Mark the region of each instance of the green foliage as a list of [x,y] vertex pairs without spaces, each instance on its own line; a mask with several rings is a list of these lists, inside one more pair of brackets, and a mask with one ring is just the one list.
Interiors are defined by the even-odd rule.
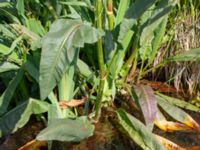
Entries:
[[157,93],[159,96],[163,98],[171,104],[172,104],[181,108],[196,112],[200,112],[200,108],[196,107],[196,106],[184,101],[185,100],[182,100],[172,97],[167,96],[160,93]]
[[19,83],[23,76],[24,72],[23,70],[19,70],[17,74],[10,82],[3,94],[1,95],[0,100],[0,115],[4,114],[6,112],[10,102]]
[[124,111],[125,110],[120,109],[118,111],[117,109],[117,114],[119,121],[119,123],[124,129],[131,138],[133,140],[142,148],[146,150],[152,150],[156,149],[163,150],[165,149],[155,137],[156,136],[147,129],[141,122],[134,117]]
[[20,104],[16,107],[13,109],[9,111],[4,115],[0,117],[0,136],[6,135],[10,133],[14,133],[16,131],[20,128],[24,126],[28,121],[31,115],[34,114],[40,114],[48,111],[49,107],[49,104],[46,102],[30,98],[30,99]]
[[49,32],[45,37],[43,41],[41,60],[40,67],[40,81],[41,99],[45,99],[51,91],[56,85],[60,80],[71,63],[74,64],[73,60],[76,59],[76,56],[78,52],[76,48],[84,47],[84,43],[93,43],[97,41],[99,37],[103,35],[101,32],[82,22],[74,20],[58,20],[54,23],[53,23]]
[[[155,95],[153,89],[149,86],[140,84],[140,79],[144,78],[147,73],[168,62],[181,61],[199,61],[199,48],[188,51],[166,59],[154,68],[153,63],[161,46],[166,45],[168,31],[170,27],[173,29],[169,24],[170,19],[169,15],[177,4],[181,7],[190,5],[193,13],[196,7],[193,2],[185,3],[169,0],[114,0],[112,5],[108,5],[108,0],[73,0],[67,1],[51,0],[47,1],[39,0],[17,0],[10,2],[0,2],[0,82],[2,86],[0,89],[2,91],[0,99],[0,137],[8,134],[13,133],[26,124],[32,114],[40,114],[47,113],[47,127],[37,136],[36,140],[44,140],[79,141],[93,135],[94,130],[94,126],[91,121],[96,122],[101,116],[101,108],[103,105],[106,109],[113,106],[118,96],[122,94],[123,89],[130,90],[127,95],[132,97],[131,102],[135,104],[143,118],[144,124],[120,108],[116,112],[119,124],[125,131],[128,136],[144,149],[164,149],[163,145],[155,138],[158,137],[151,132],[153,128],[158,113],[165,122],[167,122],[166,118],[158,109],[158,105],[170,116],[176,120],[194,129],[200,131],[198,124],[186,113],[179,107],[199,112],[198,108],[185,102],[160,94]],[[78,102],[84,96],[87,100],[84,104],[84,109],[82,113],[79,113],[79,104],[72,108],[66,105],[67,102]],[[129,81],[132,85],[126,86]]]
[[180,54],[178,54],[174,56],[173,57],[168,59],[170,61],[200,61],[200,48],[195,48],[197,49],[194,49],[184,52]]
[[70,141],[79,141],[92,135],[94,130],[94,125],[91,124],[88,120],[86,116],[84,116],[74,119],[64,118],[66,119],[55,119],[50,121],[47,128],[46,128],[40,132],[36,139],[41,140],[51,140]]
[[134,89],[131,94],[134,98],[139,103],[139,107],[143,113],[144,118],[145,120],[145,124],[151,129],[153,129],[154,120],[155,120],[158,109],[157,107],[156,98],[154,94],[154,92],[150,86],[140,85],[139,86],[135,86]]

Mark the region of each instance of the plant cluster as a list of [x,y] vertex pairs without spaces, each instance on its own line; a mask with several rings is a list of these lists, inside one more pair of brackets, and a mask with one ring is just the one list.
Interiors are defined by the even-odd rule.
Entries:
[[[151,86],[142,84],[142,80],[154,70],[163,66],[170,62],[179,61],[200,61],[200,49],[198,48],[173,56],[169,57],[154,65],[162,44],[170,41],[170,36],[166,38],[166,33],[168,29],[168,24],[172,10],[178,10],[180,6],[185,6],[182,1],[170,0],[80,0],[70,0],[66,1],[56,0],[6,0],[0,2],[0,82],[1,86],[0,109],[0,137],[13,133],[24,126],[29,120],[31,115],[35,114],[44,121],[46,128],[39,133],[35,140],[44,140],[49,141],[50,145],[52,140],[68,141],[79,141],[93,135],[94,128],[100,117],[104,115],[100,109],[104,107],[115,114],[114,121],[126,134],[126,135],[143,149],[156,150],[169,149],[169,147],[176,147],[181,149],[181,147],[152,132],[154,125],[165,131],[189,130],[193,129],[200,133],[200,127],[198,123],[184,111],[180,108],[188,109],[196,112],[200,112],[199,108],[184,101],[167,96],[153,90]],[[124,109],[120,107],[115,106],[115,101],[127,102],[121,97],[130,96],[129,102],[133,104],[131,106],[138,110],[142,117],[143,123]],[[167,121],[166,114],[171,117],[176,121]],[[198,6],[194,9],[199,9],[199,5],[198,1],[191,2]]]

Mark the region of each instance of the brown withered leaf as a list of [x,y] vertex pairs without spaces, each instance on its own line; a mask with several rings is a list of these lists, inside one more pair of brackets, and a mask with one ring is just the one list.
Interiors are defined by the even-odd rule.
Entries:
[[39,150],[43,147],[47,147],[47,142],[45,141],[41,141],[33,140],[29,142],[22,146],[23,147],[18,148],[18,150]]
[[87,97],[83,97],[82,99],[73,99],[69,101],[63,100],[59,102],[59,106],[64,109],[65,108],[72,107],[76,107],[82,105],[87,101]]

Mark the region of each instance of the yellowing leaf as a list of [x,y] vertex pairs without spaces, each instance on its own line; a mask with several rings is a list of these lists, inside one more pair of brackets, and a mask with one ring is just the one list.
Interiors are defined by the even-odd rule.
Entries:
[[198,123],[188,114],[181,109],[166,101],[164,98],[157,95],[156,98],[158,103],[162,108],[164,111],[168,113],[171,117],[180,122],[198,131],[199,133],[200,131],[200,127]]
[[187,149],[180,146],[164,138],[160,136],[156,135],[156,137],[164,146],[166,150],[187,150]]

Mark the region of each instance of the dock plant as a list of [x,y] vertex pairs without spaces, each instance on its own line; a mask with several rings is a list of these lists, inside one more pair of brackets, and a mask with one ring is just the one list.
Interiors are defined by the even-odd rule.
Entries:
[[[13,133],[24,126],[29,120],[31,115],[35,115],[47,126],[37,135],[36,140],[44,140],[49,142],[49,148],[52,140],[67,141],[80,141],[93,135],[96,124],[101,121],[101,118],[105,115],[101,109],[105,109],[115,116],[110,119],[118,126],[120,131],[132,140],[143,149],[152,150],[162,150],[172,147],[183,148],[152,132],[155,125],[165,132],[183,130],[194,130],[200,133],[200,125],[189,115],[182,109],[186,109],[199,113],[200,109],[198,107],[186,102],[163,94],[163,91],[155,90],[147,81],[144,85],[144,80],[153,71],[175,61],[194,61],[198,62],[200,59],[200,52],[199,48],[194,49],[165,59],[155,65],[153,65],[158,55],[160,47],[171,40],[166,35],[169,27],[168,24],[170,20],[169,16],[183,4],[177,0],[70,0],[66,1],[58,0],[10,0],[0,2],[0,80],[1,87],[0,106],[0,137]],[[129,104],[130,109],[139,112],[141,118],[138,118],[132,113],[121,106],[116,105],[116,101]],[[167,119],[171,117],[173,121]]]

